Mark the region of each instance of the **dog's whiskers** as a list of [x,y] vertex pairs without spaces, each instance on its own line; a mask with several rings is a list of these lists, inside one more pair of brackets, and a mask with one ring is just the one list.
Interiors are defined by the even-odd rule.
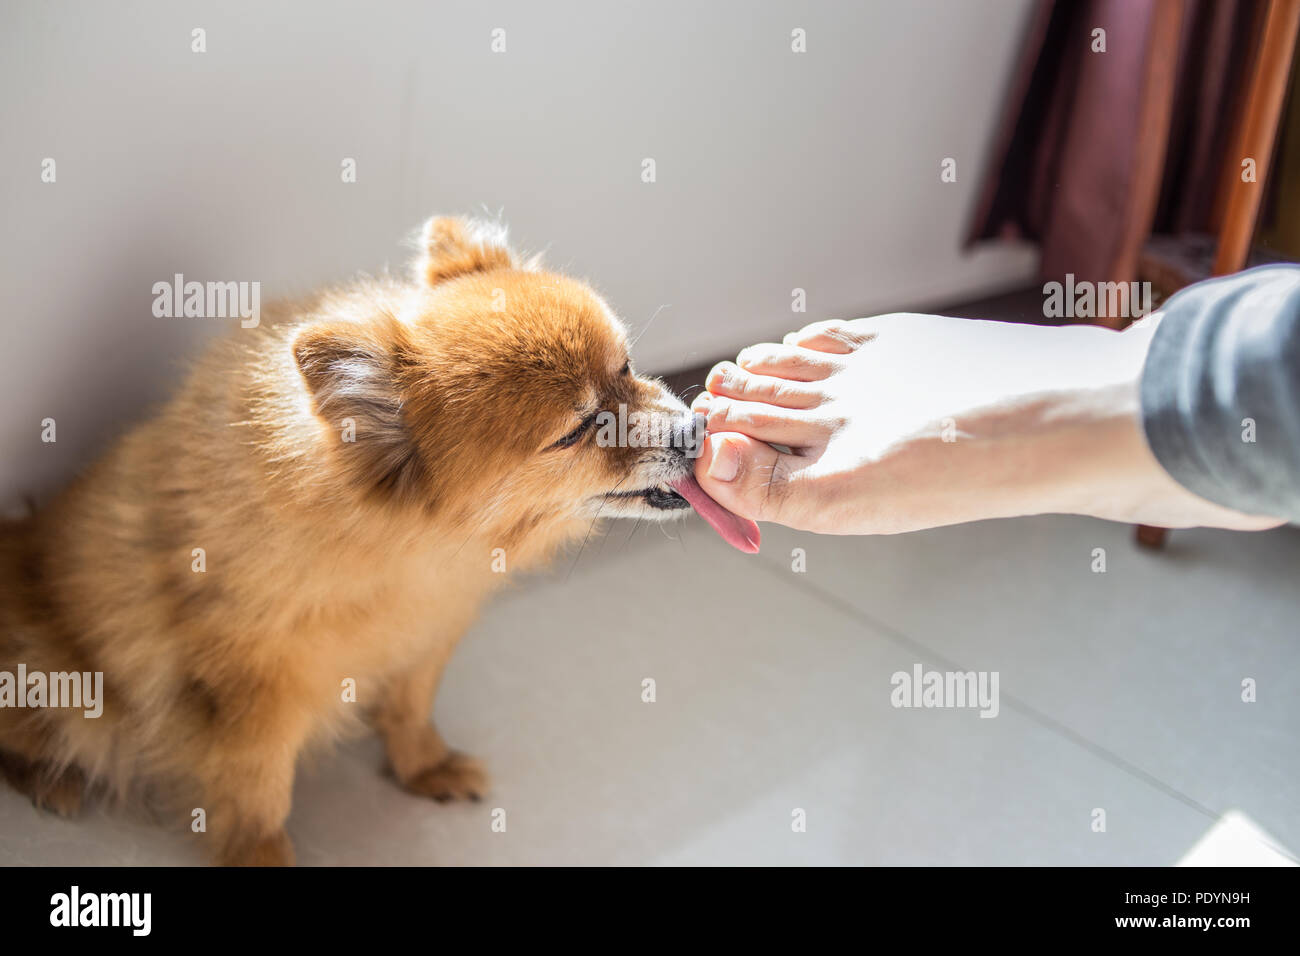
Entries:
[[640,339],[650,327],[659,313],[664,309],[671,306],[668,304],[663,304],[657,308],[641,331],[634,339],[628,347],[629,353]]
[[578,553],[565,576],[566,583],[571,576],[575,567],[579,561],[596,523],[599,519],[610,499],[631,476],[629,473],[615,485],[613,489],[603,495],[601,504],[588,529]]
[[625,539],[624,548],[626,548],[631,541],[642,520],[643,515],[638,515],[627,538]]

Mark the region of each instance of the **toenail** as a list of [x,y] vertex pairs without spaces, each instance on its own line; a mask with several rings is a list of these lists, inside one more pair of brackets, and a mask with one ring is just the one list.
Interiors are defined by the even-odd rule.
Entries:
[[713,456],[708,468],[707,474],[712,479],[719,482],[729,482],[735,479],[739,471],[741,450],[738,442],[726,438],[714,439]]

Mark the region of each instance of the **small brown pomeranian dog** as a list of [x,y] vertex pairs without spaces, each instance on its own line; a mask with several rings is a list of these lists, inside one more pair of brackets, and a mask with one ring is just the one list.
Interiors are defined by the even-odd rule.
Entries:
[[[624,328],[589,286],[521,261],[493,225],[440,217],[425,225],[412,281],[369,279],[265,310],[261,324],[215,341],[157,416],[135,428],[48,507],[0,528],[0,676],[9,675],[9,696],[0,695],[0,769],[41,807],[72,814],[90,793],[146,802],[205,820],[213,859],[224,864],[289,864],[293,853],[285,828],[299,755],[365,719],[382,735],[393,776],[407,790],[439,800],[482,796],[489,782],[477,761],[449,747],[429,721],[440,676],[458,639],[504,574],[542,562],[606,517],[662,518],[691,505],[733,545],[756,551],[758,528],[708,500],[691,475],[702,427],[664,386],[632,372]],[[20,675],[102,675],[102,713],[46,705],[12,678]],[[634,436],[612,422],[638,416],[660,423]]]

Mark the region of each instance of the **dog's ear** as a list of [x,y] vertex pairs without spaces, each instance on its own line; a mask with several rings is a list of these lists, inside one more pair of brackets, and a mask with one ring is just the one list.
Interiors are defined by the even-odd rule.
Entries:
[[367,490],[403,498],[425,493],[423,461],[404,416],[404,369],[407,350],[404,332],[396,319],[386,316],[369,324],[340,322],[309,327],[298,333],[292,344],[293,356],[310,393],[315,413],[328,425],[337,444],[338,459],[355,482]]
[[416,261],[416,281],[432,286],[458,276],[492,269],[517,267],[516,257],[507,244],[507,229],[500,224],[478,220],[443,217],[434,217],[422,227],[419,240],[420,253]]

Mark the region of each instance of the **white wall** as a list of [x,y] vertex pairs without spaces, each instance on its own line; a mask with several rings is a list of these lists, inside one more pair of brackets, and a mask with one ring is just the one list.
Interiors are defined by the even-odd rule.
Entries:
[[[523,246],[548,249],[548,263],[591,279],[636,329],[666,305],[636,348],[641,368],[683,368],[815,319],[934,304],[1008,285],[1032,275],[1031,251],[1001,248],[966,256],[957,249],[1030,0],[937,0],[885,2],[434,3],[422,2],[6,2],[0,8],[0,252],[5,308],[0,323],[0,495],[46,490],[84,463],[174,381],[182,359],[221,321],[153,318],[151,286],[179,272],[199,280],[259,280],[265,297],[294,293],[360,271],[403,266],[400,236],[430,213],[501,209]],[[342,157],[358,159],[359,183],[340,183]],[[57,419],[58,444],[40,444],[39,421]],[[958,183],[939,183],[939,162],[958,159]],[[807,289],[808,314],[790,314],[793,287]],[[807,54],[790,52],[793,27],[807,30]],[[493,27],[506,28],[506,54],[488,49]],[[190,52],[193,27],[206,28],[207,53]],[[640,182],[642,158],[656,159],[658,182]],[[44,157],[57,160],[57,183],[39,181]]]

